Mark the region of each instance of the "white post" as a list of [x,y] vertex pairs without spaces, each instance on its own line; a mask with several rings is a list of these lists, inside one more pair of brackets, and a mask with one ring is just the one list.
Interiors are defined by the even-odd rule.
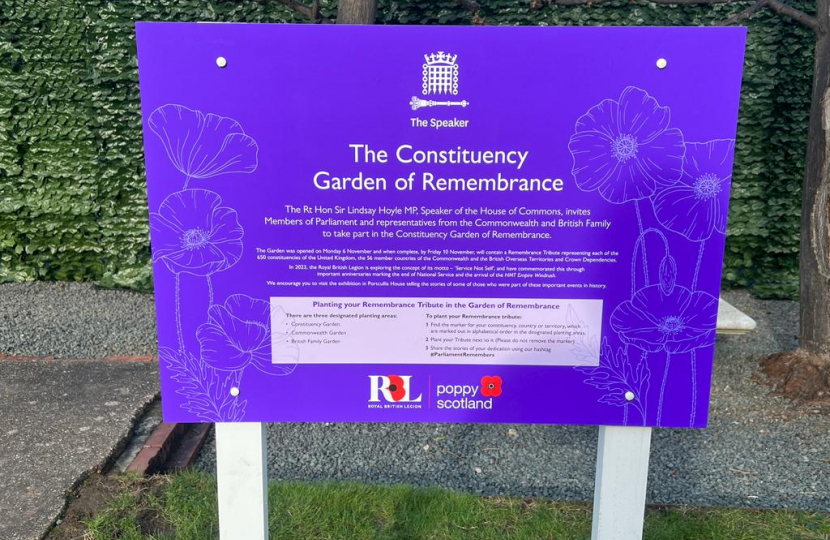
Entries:
[[592,540],[642,540],[651,433],[651,428],[642,427],[600,426],[599,433],[592,530]]
[[220,540],[268,540],[268,496],[266,423],[215,423],[216,445],[219,519]]

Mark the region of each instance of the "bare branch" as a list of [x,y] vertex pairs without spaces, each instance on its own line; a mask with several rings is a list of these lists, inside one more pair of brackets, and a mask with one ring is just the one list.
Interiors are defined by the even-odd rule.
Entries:
[[760,0],[748,8],[733,16],[721,21],[715,23],[716,26],[725,26],[737,24],[749,18],[754,14],[768,5],[768,0]]
[[[737,24],[747,19],[765,7],[768,7],[777,13],[788,17],[818,33],[819,29],[818,19],[779,0],[758,0],[754,4],[737,14],[715,24],[721,26]],[[312,7],[307,6],[296,0],[276,0],[310,19],[313,23],[332,23],[332,21],[319,15],[319,0],[312,0]],[[652,3],[660,5],[674,5],[683,6],[745,3],[745,0],[647,0]],[[549,4],[566,7],[587,5],[591,6],[618,1],[620,0],[537,0],[538,4],[533,7],[537,8],[544,4]],[[454,1],[472,13],[474,18],[480,9],[480,4],[475,0],[456,0]],[[255,0],[263,3],[269,0]]]
[[[816,32],[820,31],[818,19],[803,12],[779,0],[758,0],[755,4],[742,12],[718,24],[725,24],[729,21],[739,22],[744,20],[764,7],[768,7],[778,13],[789,17]],[[648,0],[649,2],[660,5],[675,5],[679,6],[700,5],[730,4],[745,3],[745,0]],[[560,6],[566,6],[597,5],[620,0],[543,0],[547,3]]]
[[778,0],[768,0],[768,6],[777,13],[787,16],[818,33],[819,31],[819,24],[818,19],[807,14],[797,9]]
[[778,0],[759,0],[754,4],[736,15],[715,24],[721,26],[737,24],[747,19],[757,12],[765,7],[768,7],[777,13],[787,16],[818,33],[819,25],[817,19],[809,15]]
[[[743,3],[747,0],[648,0],[652,3],[660,5],[676,5],[680,6],[695,5],[709,5],[718,4]],[[587,5],[591,6],[614,2],[618,2],[620,0],[545,0],[545,3],[561,6],[576,6]]]

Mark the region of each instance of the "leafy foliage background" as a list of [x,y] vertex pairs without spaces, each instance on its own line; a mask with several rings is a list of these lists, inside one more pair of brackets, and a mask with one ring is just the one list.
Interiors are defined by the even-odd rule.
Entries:
[[[300,15],[275,1],[163,0],[0,0],[0,280],[97,280],[103,285],[145,289],[151,287],[150,254],[133,22],[143,20],[190,21],[306,22]],[[812,32],[788,19],[764,9],[748,21],[749,33],[723,285],[751,287],[758,296],[793,297],[796,293],[801,187],[808,120],[813,50]],[[709,25],[744,9],[748,4],[678,7],[622,2],[597,6],[559,7],[544,1],[479,0],[487,25]],[[380,0],[378,24],[471,24],[471,14],[454,2],[425,0]],[[335,17],[336,0],[321,1],[323,15]],[[795,5],[810,13],[810,2],[796,0]]]

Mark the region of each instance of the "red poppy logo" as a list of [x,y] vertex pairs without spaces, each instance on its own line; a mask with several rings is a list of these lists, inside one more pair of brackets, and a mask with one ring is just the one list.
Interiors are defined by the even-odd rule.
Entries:
[[388,391],[393,401],[397,402],[403,399],[407,393],[407,389],[403,379],[399,376],[395,375],[390,375],[387,377],[389,382],[385,389]]
[[502,393],[502,380],[500,376],[484,376],[481,380],[481,395],[484,397],[499,397]]

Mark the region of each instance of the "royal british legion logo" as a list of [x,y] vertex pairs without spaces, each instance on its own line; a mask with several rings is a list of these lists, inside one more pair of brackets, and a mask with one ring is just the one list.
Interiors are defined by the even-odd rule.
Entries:
[[[425,60],[422,71],[422,95],[427,96],[454,96],[458,94],[459,72],[459,66],[457,62],[458,56],[440,51],[436,53],[423,55]],[[465,107],[470,104],[466,100],[458,101],[441,101],[424,99],[413,96],[409,104],[413,111],[423,107],[446,106],[458,106]]]
[[[411,395],[411,382],[412,376],[408,375],[401,376],[395,375],[382,376],[376,375],[370,375],[370,391],[369,408],[421,408],[422,394],[418,394],[416,398]],[[382,401],[386,401],[385,405]]]

